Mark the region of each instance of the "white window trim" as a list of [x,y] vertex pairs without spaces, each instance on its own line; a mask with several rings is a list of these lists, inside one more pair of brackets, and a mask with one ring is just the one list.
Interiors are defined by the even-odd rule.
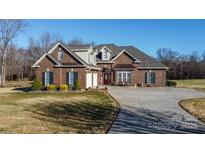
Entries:
[[[50,71],[47,71],[43,74],[45,75],[44,80],[45,86],[49,86],[51,84],[49,83],[47,83],[47,74],[49,76],[50,74],[49,75]],[[49,82],[50,82],[50,78],[49,78]]]
[[112,51],[105,46],[100,49],[100,50],[102,54],[102,60],[104,61],[105,60],[109,60],[110,56],[106,57],[108,58],[106,59],[104,59],[103,55],[105,51],[106,48],[106,52],[110,52],[110,54],[111,56]]
[[63,55],[63,51],[59,51],[58,54],[58,60],[61,61],[62,61],[64,56]]
[[132,55],[127,51],[126,50],[122,50],[118,55],[111,60],[111,62],[112,62],[117,59],[120,55],[124,53],[124,52],[131,56],[131,57],[136,60],[134,62],[138,63],[141,61],[139,60]]
[[[104,51],[106,50],[102,51],[102,60],[109,60],[108,51]],[[105,57],[106,54],[106,59]]]
[[128,74],[130,73],[131,74],[131,78],[130,82],[131,84],[132,76],[132,72],[130,71],[117,71],[117,83],[119,83],[120,82],[118,77],[120,72],[121,74],[121,79],[123,82],[124,78],[123,74],[125,73],[126,74],[125,78],[125,82],[128,82]]

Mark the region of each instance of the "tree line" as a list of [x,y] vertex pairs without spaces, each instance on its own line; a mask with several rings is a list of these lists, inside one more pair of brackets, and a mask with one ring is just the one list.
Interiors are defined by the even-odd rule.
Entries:
[[179,52],[166,48],[161,48],[157,50],[156,54],[159,61],[169,67],[169,69],[167,72],[167,79],[172,79],[176,80],[181,79],[204,79],[205,77],[205,51],[203,51],[200,55],[197,51],[190,53],[192,54],[180,54]]

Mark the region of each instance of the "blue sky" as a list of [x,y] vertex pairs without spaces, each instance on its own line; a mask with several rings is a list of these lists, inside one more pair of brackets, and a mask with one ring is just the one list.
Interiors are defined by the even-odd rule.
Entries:
[[188,54],[196,51],[201,52],[205,49],[205,20],[26,20],[27,26],[24,33],[19,35],[14,42],[20,47],[26,47],[28,44],[28,38],[33,37],[38,38],[41,33],[47,31],[62,37],[65,42],[73,38],[81,38],[82,40],[87,42],[94,41],[98,44],[105,43],[114,43],[118,45],[133,45],[152,56],[155,56],[156,50],[159,48],[168,48],[172,49],[181,53]]

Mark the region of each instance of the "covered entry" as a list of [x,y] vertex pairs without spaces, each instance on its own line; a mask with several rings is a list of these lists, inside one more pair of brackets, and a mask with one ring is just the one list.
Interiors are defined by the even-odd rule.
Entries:
[[106,85],[110,84],[111,82],[111,70],[108,68],[103,68],[102,72],[103,84]]

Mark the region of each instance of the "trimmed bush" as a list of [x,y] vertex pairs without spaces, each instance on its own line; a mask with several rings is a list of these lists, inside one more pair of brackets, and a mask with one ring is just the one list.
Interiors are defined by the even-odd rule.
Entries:
[[176,81],[174,81],[168,80],[167,83],[168,86],[176,87],[177,84]]
[[41,90],[43,87],[42,83],[39,79],[35,79],[32,84],[32,88],[35,90]]
[[49,85],[47,87],[48,92],[49,91],[53,91],[57,89],[57,86],[53,84]]
[[81,88],[79,81],[78,79],[74,84],[74,89],[76,90],[80,90]]
[[68,85],[66,84],[62,84],[59,86],[59,90],[64,91],[68,91]]

